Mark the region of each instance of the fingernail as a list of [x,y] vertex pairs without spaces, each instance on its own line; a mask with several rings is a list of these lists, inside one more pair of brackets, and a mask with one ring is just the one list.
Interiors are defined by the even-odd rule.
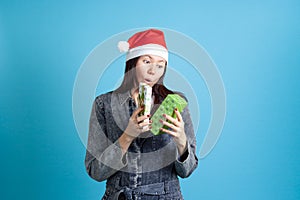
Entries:
[[159,122],[163,124],[163,120],[161,119],[159,119]]
[[175,107],[175,111],[178,111],[177,107],[176,109]]
[[166,117],[166,114],[163,114],[163,117]]
[[147,117],[150,117],[150,114],[148,114]]
[[152,120],[149,120],[149,123],[152,123]]
[[149,129],[152,129],[152,126],[149,126]]

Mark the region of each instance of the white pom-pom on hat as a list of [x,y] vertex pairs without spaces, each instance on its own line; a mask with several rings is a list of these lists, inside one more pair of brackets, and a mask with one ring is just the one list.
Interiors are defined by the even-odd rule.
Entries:
[[118,47],[119,51],[123,53],[123,52],[127,52],[129,49],[129,43],[126,41],[119,41],[118,43]]

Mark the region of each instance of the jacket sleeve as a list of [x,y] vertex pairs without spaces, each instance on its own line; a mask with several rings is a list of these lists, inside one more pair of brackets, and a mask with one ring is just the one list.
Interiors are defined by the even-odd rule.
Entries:
[[194,132],[193,126],[188,107],[186,107],[182,113],[182,116],[184,121],[185,131],[187,139],[187,148],[184,154],[179,158],[175,161],[175,169],[177,173],[180,177],[185,178],[191,175],[191,174],[196,168],[198,164],[198,159],[196,155],[196,138]]
[[89,125],[89,130],[88,141],[85,160],[85,164],[86,170],[89,176],[97,181],[101,181],[105,180],[118,171],[127,165],[127,153],[122,157],[122,151],[119,144],[118,139],[113,143],[108,139],[107,134],[106,124],[104,104],[101,96],[94,101],[91,113]]

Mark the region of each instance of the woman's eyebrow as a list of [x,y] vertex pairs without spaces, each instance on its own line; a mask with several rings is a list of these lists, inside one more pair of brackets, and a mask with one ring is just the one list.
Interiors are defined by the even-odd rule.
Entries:
[[[144,55],[150,58],[151,60],[155,59],[149,55]],[[162,60],[158,60],[158,62],[165,62],[163,59]]]
[[144,55],[143,57],[147,57],[151,59],[152,59],[152,57],[148,55]]

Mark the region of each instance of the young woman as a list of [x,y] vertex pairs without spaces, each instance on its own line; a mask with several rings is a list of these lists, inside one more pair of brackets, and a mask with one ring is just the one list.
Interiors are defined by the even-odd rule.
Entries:
[[[99,96],[95,99],[91,113],[88,142],[85,161],[86,169],[89,176],[98,181],[102,181],[107,180],[105,195],[101,198],[105,200],[126,199],[183,199],[180,188],[178,176],[184,178],[189,176],[197,166],[198,160],[195,153],[196,143],[193,127],[188,108],[187,106],[181,114],[175,107],[176,119],[166,114],[163,115],[165,120],[159,122],[166,126],[160,130],[165,133],[157,136],[153,135],[149,130],[151,129],[151,116],[166,97],[169,94],[175,93],[165,87],[163,82],[167,67],[168,53],[163,32],[155,29],[149,29],[135,34],[126,42],[119,43],[119,48],[123,51],[127,52],[126,57],[126,67],[123,81],[120,87],[113,91]],[[143,107],[137,107],[138,103],[138,91],[139,83],[145,83],[152,87],[152,109],[150,115],[144,115],[140,116],[139,113],[143,111]]]

